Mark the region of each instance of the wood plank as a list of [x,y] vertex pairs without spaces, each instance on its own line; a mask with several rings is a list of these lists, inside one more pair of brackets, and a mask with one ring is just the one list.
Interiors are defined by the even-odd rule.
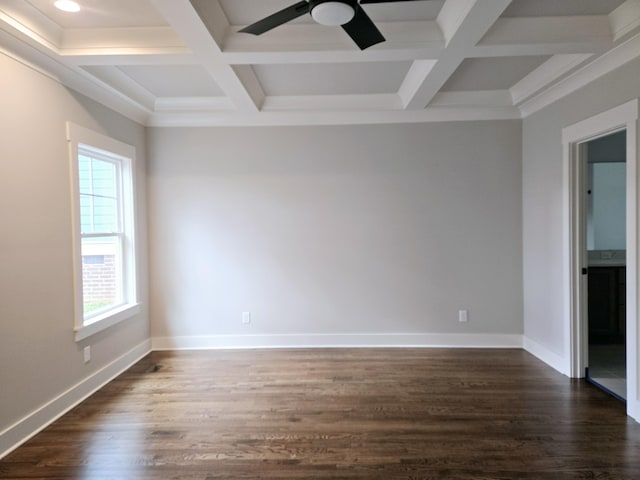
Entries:
[[565,378],[522,350],[377,349],[322,349],[314,350],[273,350],[154,352],[0,462],[0,478],[13,479],[255,479],[573,479],[582,478],[633,479],[640,473],[640,427],[625,415],[624,405],[584,382]]

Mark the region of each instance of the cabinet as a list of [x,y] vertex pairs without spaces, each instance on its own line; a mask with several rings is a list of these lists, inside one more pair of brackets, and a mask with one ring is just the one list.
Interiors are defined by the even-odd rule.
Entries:
[[626,326],[626,268],[622,266],[598,266],[588,268],[588,305],[589,327],[589,343],[607,343],[624,341]]

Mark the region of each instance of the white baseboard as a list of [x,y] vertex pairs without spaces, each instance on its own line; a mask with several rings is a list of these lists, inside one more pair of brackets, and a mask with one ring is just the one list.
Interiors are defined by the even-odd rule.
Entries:
[[358,348],[375,347],[379,348],[390,347],[401,348],[416,347],[479,348],[523,348],[522,335],[515,334],[395,334],[292,334],[270,335],[220,335],[200,336],[152,337],[152,350],[226,349],[269,348]]
[[26,416],[11,426],[0,432],[0,459],[31,438],[120,374],[151,351],[151,340],[146,340],[109,364]]
[[545,347],[533,340],[525,336],[523,338],[523,348],[530,353],[559,372],[567,376],[570,376],[567,366],[567,361],[561,356]]

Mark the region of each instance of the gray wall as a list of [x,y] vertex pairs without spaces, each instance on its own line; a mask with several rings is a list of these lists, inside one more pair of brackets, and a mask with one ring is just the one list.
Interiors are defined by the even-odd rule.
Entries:
[[[149,139],[150,158],[149,177],[152,333],[153,337],[257,334],[442,333],[522,334],[521,208],[521,121],[335,127],[151,129]],[[458,309],[469,309],[470,323],[458,324]],[[242,311],[252,311],[252,324],[241,325]]]
[[550,351],[561,356],[566,356],[563,326],[567,320],[563,317],[562,256],[563,241],[562,192],[563,173],[562,166],[562,128],[568,126],[640,96],[640,60],[635,60],[525,119],[523,125],[523,222],[524,280],[524,319],[525,335]]
[[[69,120],[137,147],[138,212],[139,226],[137,233],[140,249],[140,290],[142,299],[146,304],[147,288],[145,198],[145,132],[144,128],[65,88],[58,83],[0,53],[0,130],[2,137],[0,145],[0,223],[2,230],[0,237],[0,432],[85,379],[150,337],[147,311],[133,319],[80,343],[74,341],[70,170],[65,125]],[[84,365],[82,348],[86,345],[92,345],[92,361]],[[9,446],[0,444],[0,451]]]

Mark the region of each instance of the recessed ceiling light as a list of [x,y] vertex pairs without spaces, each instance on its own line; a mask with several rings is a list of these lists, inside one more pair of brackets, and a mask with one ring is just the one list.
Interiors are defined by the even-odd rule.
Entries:
[[70,0],[57,0],[54,2],[54,6],[59,9],[66,12],[77,12],[81,9],[80,8],[79,4],[74,1]]

